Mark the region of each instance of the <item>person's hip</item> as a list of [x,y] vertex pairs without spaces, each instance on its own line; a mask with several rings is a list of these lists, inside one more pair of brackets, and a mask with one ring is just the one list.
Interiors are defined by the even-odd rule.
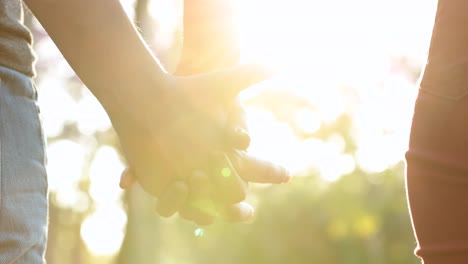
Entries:
[[47,229],[47,190],[47,177],[45,167],[45,143],[39,117],[39,109],[37,105],[37,94],[32,80],[28,76],[10,69],[0,66],[0,263],[43,263]]

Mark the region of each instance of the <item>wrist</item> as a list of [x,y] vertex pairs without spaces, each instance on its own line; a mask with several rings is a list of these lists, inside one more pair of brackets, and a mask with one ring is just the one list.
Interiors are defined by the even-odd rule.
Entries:
[[170,84],[172,81],[172,76],[166,73],[158,74],[134,74],[132,78],[120,89],[113,90],[109,95],[105,96],[101,102],[109,117],[115,129],[123,127],[143,127],[146,122],[157,122],[157,116],[162,112],[163,104],[168,100],[169,94],[169,89],[174,86]]

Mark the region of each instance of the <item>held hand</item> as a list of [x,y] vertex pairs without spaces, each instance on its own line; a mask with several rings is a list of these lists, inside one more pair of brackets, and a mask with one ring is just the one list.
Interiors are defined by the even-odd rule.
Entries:
[[[210,225],[218,216],[223,220],[231,222],[239,222],[248,220],[253,215],[254,211],[252,207],[245,202],[231,203],[225,202],[225,193],[229,188],[233,182],[241,181],[245,187],[245,191],[247,191],[247,182],[280,184],[290,181],[290,174],[284,169],[269,162],[261,160],[250,155],[243,151],[234,150],[227,152],[226,157],[233,165],[236,172],[228,176],[214,173],[210,175],[204,174],[193,175],[192,177],[197,179],[188,182],[189,192],[188,201],[178,213],[184,218],[195,222],[200,225]],[[234,181],[228,178],[239,178]],[[165,201],[157,201],[161,205]]]
[[[224,168],[232,167],[234,162],[234,170],[221,171],[221,166],[216,164],[216,160],[213,161],[209,175],[201,171],[189,177],[187,181],[174,181],[164,193],[157,203],[156,210],[161,216],[169,217],[178,211],[183,218],[193,221],[201,225],[210,224],[217,215],[226,221],[235,222],[248,220],[253,214],[253,208],[246,203],[240,201],[244,200],[247,190],[247,181],[266,183],[286,183],[290,178],[289,174],[283,169],[270,163],[259,160],[245,152],[250,142],[250,138],[245,130],[246,126],[245,114],[239,102],[235,102],[230,110],[226,132],[224,139],[224,148],[229,154],[222,154],[220,158],[230,165]],[[121,182],[121,188],[128,189],[136,179],[127,169],[122,175]]]
[[[197,191],[191,193],[191,196],[198,196],[198,200],[202,195],[209,198],[213,195],[201,192],[202,188],[197,187],[196,183],[205,180],[212,188],[212,182],[209,182],[210,179],[206,176],[197,180],[197,175],[193,175],[195,176],[190,182],[190,176],[188,181],[177,180],[172,182],[156,204],[155,211],[163,217],[168,217],[179,211],[182,216],[197,223],[208,222],[203,219],[212,218],[212,214],[206,214],[197,208],[197,203],[188,202],[189,190],[188,182],[195,183],[191,188]],[[243,150],[247,149],[250,143],[250,137],[245,129],[247,129],[245,117],[245,113],[239,101],[236,101],[233,105],[229,112],[228,122],[223,139],[224,143],[223,149],[229,150],[234,149],[238,149]],[[229,203],[229,205],[224,205],[223,208],[217,208],[225,220],[230,221],[242,221],[246,220],[252,215],[253,211],[252,207],[245,203],[239,203],[235,204]],[[237,197],[239,201],[243,200],[247,191],[247,184],[237,176],[234,181],[230,182],[230,186],[218,186],[223,188],[224,197]],[[136,181],[135,177],[127,167],[121,175],[120,186],[123,189],[129,189]],[[223,158],[228,158],[224,155]]]
[[[254,213],[253,207],[246,203],[242,202],[231,204],[222,201],[223,194],[223,190],[229,189],[229,185],[225,185],[221,182],[225,179],[224,175],[215,174],[210,176],[201,172],[193,174],[187,181],[176,181],[172,182],[159,200],[157,201],[155,209],[157,213],[164,217],[168,217],[179,211],[180,216],[199,225],[208,225],[212,223],[217,216],[225,221],[232,222],[241,222],[250,219]],[[261,160],[243,151],[233,150],[226,155],[232,162],[234,167],[242,178],[243,182],[265,183],[280,184],[289,182],[291,178],[290,174],[283,168],[266,161]],[[130,170],[126,169],[122,174],[120,185],[124,190],[130,188],[136,179]]]
[[[174,77],[168,75],[166,80],[159,81],[160,89],[148,89],[147,94],[136,96],[137,100],[122,107],[121,114],[110,117],[119,136],[128,162],[140,184],[144,190],[159,198],[163,196],[170,183],[179,180],[184,181],[192,174],[193,170],[208,165],[213,157],[213,151],[221,149],[227,118],[226,110],[238,92],[252,85],[269,77],[272,73],[256,65],[245,65],[221,71],[186,77]],[[153,91],[160,91],[158,95]],[[231,171],[235,169],[228,167]]]
[[[209,176],[205,176],[205,187],[200,189],[201,184],[187,186],[187,189],[193,190],[188,198],[188,203],[178,212],[182,217],[195,222],[200,225],[206,225],[212,223],[217,216],[226,221],[233,222],[239,222],[248,220],[253,214],[254,210],[251,206],[244,202],[239,202],[244,200],[248,190],[248,182],[278,184],[288,182],[291,176],[285,169],[266,161],[261,160],[247,153],[246,150],[250,143],[250,137],[247,137],[249,141],[245,141],[245,145],[239,144],[233,144],[232,139],[237,138],[232,136],[240,130],[247,135],[247,127],[244,110],[241,105],[237,100],[229,111],[229,119],[227,124],[224,159],[234,168],[234,171],[224,170],[224,174],[218,170],[212,170]],[[171,204],[163,200],[158,200],[156,208],[170,208]],[[177,211],[177,208],[173,207],[170,216]],[[201,200],[204,202],[194,202],[194,200]],[[160,215],[165,216],[158,210],[156,210]],[[212,168],[219,168],[219,165]],[[235,195],[244,195],[239,197]],[[212,163],[216,164],[216,160]]]

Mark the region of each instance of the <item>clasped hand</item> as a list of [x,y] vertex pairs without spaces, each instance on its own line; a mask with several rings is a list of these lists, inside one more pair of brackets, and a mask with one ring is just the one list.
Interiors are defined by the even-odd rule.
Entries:
[[291,178],[286,170],[271,163],[257,159],[246,152],[250,139],[246,131],[242,108],[236,101],[237,94],[242,90],[270,77],[272,72],[260,66],[252,64],[244,65],[211,73],[182,77],[177,77],[168,74],[156,84],[157,89],[148,89],[136,105],[129,104],[113,122],[120,139],[123,150],[130,168],[122,174],[121,187],[128,188],[136,180],[145,191],[158,198],[156,210],[161,216],[170,216],[177,212],[184,218],[195,222],[200,225],[210,224],[218,216],[228,221],[243,221],[249,219],[253,213],[252,207],[244,202],[247,192],[247,182],[274,183],[285,183]]

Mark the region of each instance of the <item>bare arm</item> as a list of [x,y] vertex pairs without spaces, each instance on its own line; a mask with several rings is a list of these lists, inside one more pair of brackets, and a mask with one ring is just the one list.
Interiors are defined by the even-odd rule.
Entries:
[[237,12],[235,5],[236,0],[184,0],[184,41],[181,59],[177,69],[177,74],[190,74],[206,72],[235,65],[239,62],[240,54],[240,43],[236,18]]
[[[148,94],[148,84],[156,84],[164,79],[165,73],[158,61],[147,48],[129,19],[118,0],[26,0],[24,1],[46,30],[76,73],[103,105],[111,116],[122,104],[134,101],[138,102]],[[158,87],[151,87],[153,95]]]
[[[185,77],[174,77],[165,73],[158,61],[147,48],[135,29],[118,0],[25,0],[27,5],[45,28],[73,69],[106,109],[119,136],[121,145],[129,165],[134,171],[142,187],[148,192],[159,197],[170,182],[176,179],[184,179],[195,168],[206,166],[214,151],[220,148],[226,116],[223,104],[232,101],[238,92],[270,76],[271,72],[255,65],[249,65],[201,75]],[[220,86],[224,89],[213,89]]]

